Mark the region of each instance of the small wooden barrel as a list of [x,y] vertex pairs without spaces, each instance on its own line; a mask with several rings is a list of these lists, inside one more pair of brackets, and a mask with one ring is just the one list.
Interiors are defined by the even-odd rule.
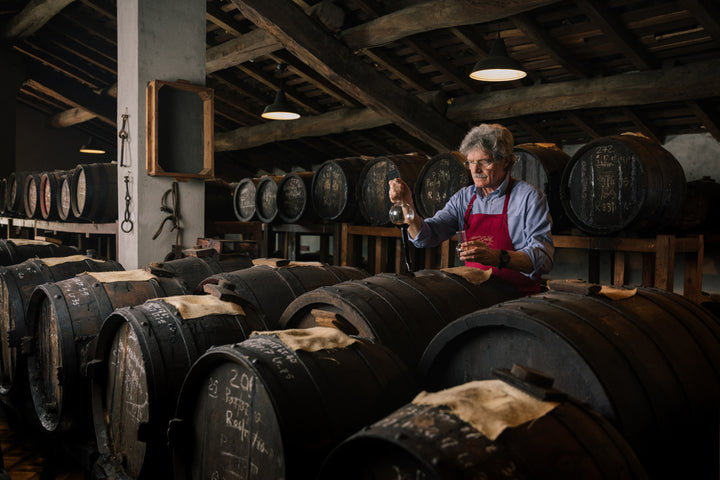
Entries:
[[652,478],[714,478],[718,476],[718,407],[720,400],[720,322],[706,310],[682,296],[655,289],[639,288],[635,290],[609,290],[611,297],[554,291],[514,300],[471,313],[453,322],[435,337],[425,351],[417,369],[427,390],[437,390],[475,380],[489,379],[493,368],[509,368],[516,363],[536,369],[554,378],[556,387],[583,402],[609,420],[626,438]]
[[25,179],[23,191],[23,200],[25,216],[28,218],[40,218],[40,189],[41,173],[29,173]]
[[141,305],[117,309],[107,318],[99,332],[93,361],[89,367],[91,382],[93,418],[101,464],[111,466],[111,471],[121,471],[130,478],[165,478],[172,467],[167,442],[167,425],[173,416],[182,383],[191,366],[202,354],[212,346],[243,341],[254,331],[269,330],[263,316],[250,305],[232,303],[208,296],[181,296],[150,300]]
[[73,197],[72,178],[73,174],[71,171],[61,174],[60,185],[57,194],[56,203],[59,220],[71,222],[79,220],[74,214],[72,207],[72,195]]
[[452,195],[462,188],[471,185],[473,181],[468,168],[464,166],[465,157],[458,152],[446,152],[435,155],[424,164],[418,175],[414,190],[414,196],[416,211],[424,218],[430,218],[439,210],[443,208]]
[[641,136],[629,134],[601,138],[587,144],[575,153],[563,172],[560,194],[565,213],[578,228],[592,235],[613,235],[621,232],[638,233],[651,236],[670,225],[682,208],[686,187],[686,182],[683,168],[673,155],[657,143]]
[[475,310],[518,297],[517,291],[504,281],[482,274],[482,283],[474,283],[479,270],[469,267],[460,267],[446,270],[425,270],[416,273],[414,277],[394,274],[381,274],[361,280],[348,281],[334,286],[318,288],[300,296],[287,307],[280,320],[281,328],[306,328],[318,325],[335,326],[347,333],[368,338],[388,347],[410,366],[414,367],[428,344],[441,329],[459,317]]
[[257,265],[250,268],[232,272],[217,274],[209,277],[202,283],[226,284],[236,294],[252,303],[255,307],[264,312],[274,329],[279,328],[279,321],[287,306],[300,295],[324,286],[332,285],[349,280],[356,280],[368,277],[367,272],[354,267],[344,267],[328,265],[291,265],[287,267],[274,268],[264,265]]
[[701,179],[693,181],[687,183],[686,194],[681,211],[672,223],[672,229],[684,232],[713,233],[720,231],[720,209],[715,209],[716,206],[720,205],[720,184],[711,178],[706,176]]
[[24,187],[26,179],[30,172],[11,172],[7,179],[7,204],[6,206],[8,213],[21,217],[25,215],[24,202]]
[[108,222],[117,220],[117,162],[106,163],[84,164],[76,166],[72,174],[71,189],[71,205],[73,213],[77,218],[93,222]]
[[210,179],[204,181],[205,191],[205,222],[224,221],[236,221],[235,214],[233,207],[233,196],[236,188],[236,184],[227,182],[221,179]]
[[401,177],[408,185],[411,191],[414,189],[420,171],[428,160],[425,156],[417,155],[392,155],[394,156],[378,157],[368,162],[361,173],[358,185],[358,199],[361,214],[368,224],[378,226],[390,224],[388,213],[392,205],[389,196],[389,180]]
[[315,221],[319,218],[311,206],[311,191],[314,172],[300,172],[298,173],[289,173],[284,176],[278,185],[278,190],[276,195],[277,213],[279,221],[286,223],[311,222]]
[[[392,478],[403,479],[472,479],[505,480],[509,478],[522,478],[543,480],[612,479],[647,479],[646,474],[634,453],[619,433],[601,416],[579,403],[566,399],[558,392],[549,400],[535,398],[520,389],[498,380],[472,382],[435,393],[421,393],[415,400],[347,439],[328,456],[318,480],[345,479],[350,480]],[[509,412],[515,413],[515,417],[509,418]]]
[[554,145],[550,144],[524,143],[515,146],[514,151],[517,160],[512,170],[512,176],[533,185],[543,192],[547,198],[548,203],[553,222],[553,232],[565,231],[572,225],[563,208],[560,196],[560,190],[563,171],[572,157]]
[[261,178],[257,185],[255,205],[257,218],[264,223],[272,223],[276,218],[278,213],[277,200],[278,184],[282,181],[283,176],[274,176],[268,175]]
[[148,272],[158,276],[172,276],[182,279],[186,289],[190,292],[195,292],[208,277],[225,272],[234,272],[243,269],[249,268],[253,266],[253,261],[249,256],[243,255],[236,255],[220,259],[216,256],[210,256],[202,257],[190,256],[174,260],[163,262],[154,262],[143,268]]
[[384,347],[350,338],[333,329],[319,329],[257,333],[240,343],[212,348],[192,366],[182,386],[175,419],[170,423],[168,434],[175,467],[173,474],[176,479],[205,478],[215,475],[219,478],[315,478],[321,462],[333,447],[363,426],[381,418],[411,399],[416,392],[411,373],[399,359]]
[[369,157],[350,157],[328,160],[321,165],[314,176],[312,184],[312,204],[316,213],[325,221],[344,222],[354,222],[360,218],[357,202],[356,191],[360,175],[364,167],[370,159]]
[[251,221],[255,217],[256,211],[256,206],[255,202],[257,189],[257,185],[261,179],[257,178],[244,178],[236,184],[233,197],[233,207],[236,218],[240,221],[247,222]]
[[14,239],[0,240],[0,265],[6,266],[20,263],[32,258],[62,257],[67,256],[79,254],[77,247],[60,245],[50,242],[36,240]]
[[68,171],[56,170],[54,171],[42,172],[40,182],[40,204],[39,208],[41,217],[46,220],[55,220],[59,219],[58,210],[59,189],[61,188],[62,177]]

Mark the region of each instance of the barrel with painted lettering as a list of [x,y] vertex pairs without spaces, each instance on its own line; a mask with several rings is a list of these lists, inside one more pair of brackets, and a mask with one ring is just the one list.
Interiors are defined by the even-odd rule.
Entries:
[[640,234],[653,236],[671,224],[682,208],[686,190],[686,181],[683,168],[674,156],[659,144],[643,136],[632,134],[623,134],[597,139],[585,145],[575,153],[563,172],[560,194],[564,211],[576,227],[592,235]]
[[268,330],[268,326],[261,312],[237,297],[232,297],[234,301],[220,300],[225,296],[219,291],[214,295],[176,296],[150,300],[140,305],[118,309],[108,316],[99,332],[94,357],[88,369],[91,383],[93,420],[100,459],[99,464],[109,472],[119,471],[133,479],[167,478],[173,466],[167,446],[167,426],[174,413],[182,382],[194,362],[212,346],[244,341],[255,331]]
[[117,220],[117,162],[86,164],[77,165],[73,171],[71,183],[71,205],[74,216],[87,221],[96,222],[109,222]]
[[413,401],[347,439],[328,456],[317,480],[345,479],[350,480],[390,478],[405,479],[472,479],[505,480],[509,478],[527,478],[548,480],[609,479],[647,479],[647,475],[631,448],[612,425],[595,412],[550,387],[497,380],[471,382],[437,392],[422,392]]
[[277,198],[278,186],[284,176],[276,176],[268,175],[261,178],[257,185],[256,198],[256,213],[258,220],[264,223],[270,223],[275,221],[278,213]]
[[[556,387],[583,402],[610,421],[632,446],[651,478],[716,478],[718,474],[718,406],[720,402],[720,321],[709,312],[683,296],[652,288],[614,289],[605,286],[584,293],[554,291],[510,301],[471,313],[453,322],[436,335],[424,353],[418,367],[425,389],[438,390],[471,381],[489,379],[493,368],[508,368],[515,363],[534,368],[554,378]],[[567,288],[560,281],[547,282],[550,288]]]
[[241,297],[249,301],[257,308],[264,312],[270,324],[278,328],[281,316],[290,303],[302,294],[324,286],[332,285],[351,280],[358,280],[368,277],[368,273],[359,268],[344,266],[320,265],[304,265],[300,263],[294,262],[287,266],[275,268],[265,265],[257,265],[247,269],[213,275],[207,278],[203,283],[225,284]]
[[278,190],[276,195],[277,201],[277,213],[279,221],[285,223],[312,222],[316,222],[319,218],[311,206],[311,191],[314,172],[293,172],[285,175],[278,185]]
[[201,293],[200,288],[202,284],[207,278],[217,274],[228,272],[233,272],[252,267],[254,262],[251,257],[247,255],[238,255],[228,256],[221,259],[216,255],[202,257],[190,256],[164,262],[154,262],[144,267],[145,270],[157,276],[173,276],[182,279],[189,292]]
[[361,220],[357,200],[357,188],[361,172],[371,157],[348,157],[324,161],[318,169],[312,183],[312,204],[315,211],[323,220],[337,222],[354,222]]
[[378,157],[368,162],[361,173],[358,185],[358,199],[361,214],[368,224],[378,226],[390,224],[388,213],[392,205],[389,196],[389,181],[396,178],[402,178],[413,192],[419,173],[428,159],[424,155],[410,154],[408,155],[397,155]]
[[469,169],[464,165],[465,157],[458,152],[444,152],[431,157],[423,166],[418,175],[414,190],[415,207],[420,215],[424,218],[430,218],[439,210],[443,208],[452,195],[462,188],[473,184]]
[[80,255],[39,259],[30,259],[15,265],[0,267],[0,398],[7,404],[12,404],[15,392],[16,378],[26,376],[28,371],[19,357],[20,340],[27,334],[25,316],[28,303],[32,293],[37,285],[63,280],[85,272],[94,271],[120,271],[124,269],[118,262],[99,260]]
[[261,179],[258,178],[244,178],[236,184],[233,197],[233,207],[236,218],[240,221],[248,222],[254,219],[256,214],[256,206],[255,202],[257,190],[257,185]]
[[55,243],[38,240],[16,239],[0,239],[0,265],[6,266],[20,263],[32,258],[62,257],[63,256],[77,255],[79,253],[77,247],[61,245]]
[[40,218],[40,189],[41,173],[29,173],[25,179],[23,191],[23,201],[25,216],[28,218]]
[[417,392],[411,373],[401,360],[384,347],[347,336],[335,329],[319,328],[270,332],[258,332],[243,342],[210,349],[192,366],[182,386],[175,417],[170,423],[168,435],[175,467],[173,474],[175,479],[226,478],[315,478],[321,462],[336,445],[363,426],[378,420],[410,400]]
[[355,280],[332,286],[318,288],[301,295],[287,307],[280,320],[280,328],[306,328],[319,325],[336,327],[348,334],[369,338],[389,348],[411,367],[414,368],[427,345],[441,329],[459,317],[476,310],[519,297],[518,292],[506,282],[492,276],[486,271],[469,267],[457,267],[444,270],[423,270],[412,276],[393,274],[380,274],[361,280]]

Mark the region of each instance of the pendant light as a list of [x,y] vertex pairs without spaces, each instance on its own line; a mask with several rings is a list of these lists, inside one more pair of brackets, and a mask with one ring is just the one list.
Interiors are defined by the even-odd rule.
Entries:
[[[280,77],[280,87],[277,92],[273,103],[265,107],[265,108],[261,116],[263,118],[275,120],[292,120],[300,118],[300,114],[294,111],[287,102],[284,90],[284,78]],[[278,64],[275,71],[279,74],[285,69],[286,65],[284,64]]]
[[87,142],[80,147],[79,151],[80,153],[97,154],[105,154],[106,150],[97,144],[94,137],[90,137]]
[[476,80],[482,81],[495,82],[518,80],[525,77],[527,74],[520,62],[508,56],[504,40],[500,36],[499,30],[498,35],[493,43],[488,57],[477,62],[471,72],[470,77]]

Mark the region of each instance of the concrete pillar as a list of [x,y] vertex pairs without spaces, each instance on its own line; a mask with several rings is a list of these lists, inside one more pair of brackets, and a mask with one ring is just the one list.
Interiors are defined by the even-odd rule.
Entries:
[[5,178],[16,169],[16,157],[17,93],[26,77],[19,56],[10,47],[3,45],[0,49],[0,69],[2,73],[0,77],[0,177]]
[[[161,261],[175,243],[176,231],[170,232],[171,224],[167,221],[162,232],[156,240],[151,239],[167,214],[160,210],[162,194],[171,188],[173,178],[148,176],[145,168],[146,150],[146,110],[145,103],[146,87],[152,79],[167,81],[186,80],[195,85],[204,85],[206,74],[205,66],[206,0],[119,0],[118,5],[118,96],[117,119],[118,131],[122,125],[122,115],[128,113],[126,129],[128,136],[124,151],[124,164],[129,166],[118,168],[118,260],[127,269],[135,269],[154,261]],[[195,179],[179,183],[179,204],[180,224],[183,228],[181,242],[186,248],[194,245],[197,238],[204,235],[204,181]],[[125,217],[126,175],[129,179],[130,207],[130,219],[134,224],[131,233],[124,232],[119,228]],[[122,142],[118,140],[118,165],[121,161]],[[196,120],[198,129],[202,129],[202,120]]]

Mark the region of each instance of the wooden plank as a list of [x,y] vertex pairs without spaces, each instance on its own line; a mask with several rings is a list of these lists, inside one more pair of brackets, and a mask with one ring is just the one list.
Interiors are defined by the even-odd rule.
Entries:
[[30,0],[22,11],[12,18],[4,29],[3,36],[6,39],[20,39],[29,37],[38,30],[74,0]]
[[613,275],[612,285],[625,285],[625,276],[627,260],[627,257],[624,252],[614,252]]
[[674,236],[666,235],[658,235],[656,242],[655,265],[655,276],[654,287],[672,292],[673,291],[674,273],[675,240]]
[[[352,257],[352,241],[349,241],[349,235],[350,237],[349,229],[350,225],[347,223],[342,223],[341,230],[340,253],[339,251],[340,263],[338,263],[342,266],[349,266],[348,260]],[[334,253],[338,256],[338,251]]]
[[374,242],[374,267],[373,272],[376,274],[383,273],[387,257],[387,243],[383,237],[375,237]]
[[685,265],[683,295],[695,301],[700,302],[702,297],[703,264],[704,260],[704,239],[703,235],[699,235],[698,240],[698,249],[694,252],[689,252],[685,254]]

